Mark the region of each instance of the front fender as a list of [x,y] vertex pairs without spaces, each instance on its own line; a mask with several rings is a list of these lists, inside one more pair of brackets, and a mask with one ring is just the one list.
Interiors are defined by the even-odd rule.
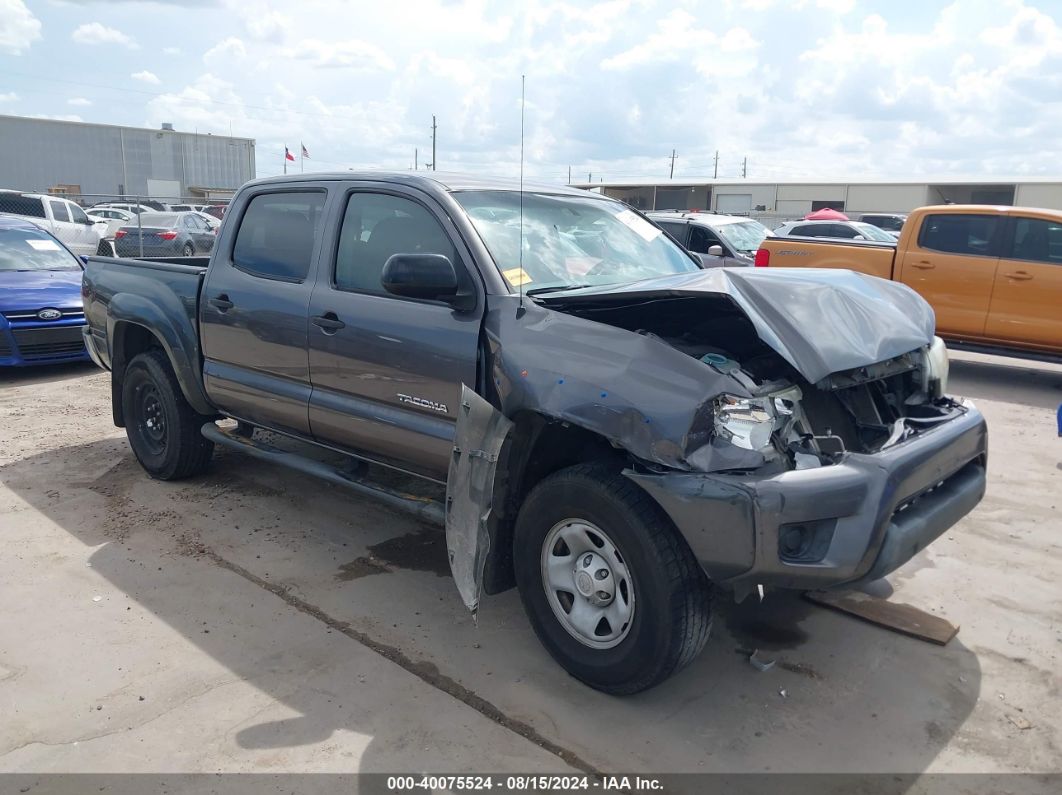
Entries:
[[[109,355],[112,363],[121,362],[124,366],[130,357],[121,347],[120,324],[126,323],[144,328],[157,339],[170,362],[186,400],[197,412],[208,415],[215,413],[205,392],[202,382],[200,349],[195,320],[195,307],[187,307],[175,294],[154,296],[150,299],[131,293],[120,293],[113,296],[109,302],[107,321]],[[122,374],[115,368],[116,378]]]

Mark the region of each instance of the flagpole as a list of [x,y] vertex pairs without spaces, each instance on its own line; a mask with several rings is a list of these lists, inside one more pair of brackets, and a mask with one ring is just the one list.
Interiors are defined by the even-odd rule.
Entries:
[[287,149],[285,146],[285,151],[283,157],[283,172],[286,176],[287,170]]

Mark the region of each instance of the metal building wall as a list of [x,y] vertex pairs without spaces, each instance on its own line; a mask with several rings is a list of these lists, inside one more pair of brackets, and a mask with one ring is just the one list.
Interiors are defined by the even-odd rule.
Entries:
[[0,188],[45,192],[56,185],[76,185],[85,194],[131,194],[148,195],[148,180],[177,181],[180,187],[179,196],[188,195],[190,188],[208,188],[235,189],[255,176],[255,142],[251,139],[157,130],[77,123],[0,115],[0,139],[3,143],[0,159]]

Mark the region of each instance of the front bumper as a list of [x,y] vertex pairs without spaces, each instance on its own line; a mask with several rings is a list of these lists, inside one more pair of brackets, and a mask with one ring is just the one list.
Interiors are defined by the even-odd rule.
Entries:
[[[789,588],[823,588],[878,579],[895,570],[971,511],[985,494],[988,431],[982,414],[969,402],[963,402],[960,416],[920,433],[917,437],[875,454],[849,453],[835,465],[762,477],[701,473],[625,473],[657,500],[679,529],[709,576],[717,582],[734,585],[760,584]],[[803,538],[807,543],[797,550],[792,538]]]
[[83,321],[75,322],[60,322],[7,325],[0,322],[0,367],[11,366],[28,366],[83,361],[89,358],[82,341],[82,328],[86,327]]

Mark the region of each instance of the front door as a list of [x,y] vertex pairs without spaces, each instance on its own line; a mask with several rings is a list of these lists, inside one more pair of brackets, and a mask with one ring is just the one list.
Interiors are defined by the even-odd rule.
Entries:
[[962,214],[931,214],[924,217],[917,237],[903,253],[899,280],[918,291],[935,309],[938,333],[945,335],[983,337],[999,258],[998,252],[1002,228],[1001,217],[996,214],[970,212]]
[[380,277],[387,258],[397,253],[438,253],[450,258],[465,289],[477,289],[468,269],[469,257],[451,223],[433,201],[414,191],[390,189],[386,192],[358,190],[346,195],[340,229],[310,299],[309,353],[310,375],[313,386],[309,413],[311,429],[317,440],[445,482],[449,467],[462,385],[476,388],[478,341],[484,301],[480,295],[473,310],[458,310],[442,302],[402,298],[384,292]]
[[229,219],[240,224],[234,239],[227,238],[226,250],[216,253],[200,295],[200,330],[204,359],[204,384],[210,399],[225,413],[263,426],[309,436],[308,406],[310,389],[307,349],[307,309],[312,291],[326,198],[324,189],[286,189],[255,194],[246,205],[241,217]]
[[1013,229],[999,262],[986,329],[986,336],[996,340],[1062,349],[1062,221],[1017,216],[1012,219]]

